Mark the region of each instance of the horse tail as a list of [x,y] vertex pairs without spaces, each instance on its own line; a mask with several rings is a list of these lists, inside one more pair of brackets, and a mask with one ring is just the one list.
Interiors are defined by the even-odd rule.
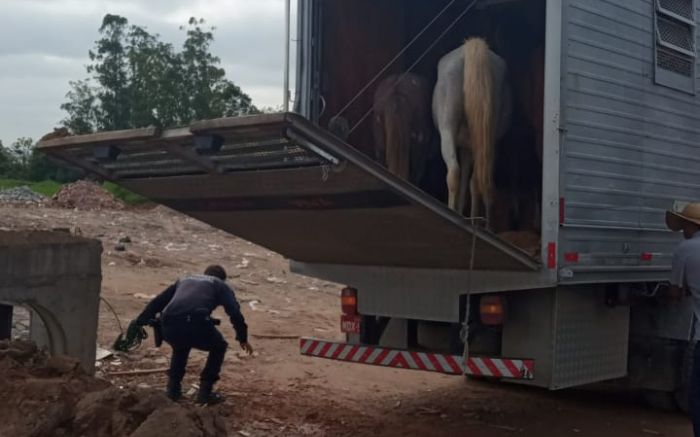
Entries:
[[493,186],[493,166],[495,142],[494,127],[494,99],[493,69],[491,59],[491,53],[486,41],[480,38],[471,38],[464,44],[464,81],[463,86],[465,111],[470,137],[470,144],[474,160],[474,168],[473,173],[478,191],[484,199],[491,199]]
[[410,155],[411,151],[410,136],[411,129],[410,122],[410,118],[406,112],[407,107],[400,93],[395,90],[384,110],[384,124],[386,151],[386,161],[389,171],[393,174],[408,181],[410,176]]

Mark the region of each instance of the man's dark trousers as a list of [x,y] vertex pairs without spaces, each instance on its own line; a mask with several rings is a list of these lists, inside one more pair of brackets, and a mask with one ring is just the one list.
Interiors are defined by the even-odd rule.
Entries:
[[201,383],[213,385],[219,379],[219,375],[224,359],[228,344],[211,320],[189,320],[185,318],[178,318],[170,320],[166,318],[163,322],[163,339],[170,344],[173,350],[168,377],[174,382],[179,384],[185,375],[189,354],[192,348],[209,352],[205,366],[201,374]]

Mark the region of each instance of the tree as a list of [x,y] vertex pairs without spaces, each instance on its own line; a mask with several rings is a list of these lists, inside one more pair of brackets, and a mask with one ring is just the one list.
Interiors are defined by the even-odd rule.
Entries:
[[174,51],[172,45],[158,41],[158,35],[151,35],[144,28],[137,26],[132,26],[129,35],[129,44],[127,52],[131,78],[129,88],[131,103],[131,127],[142,127],[151,125],[172,126],[179,124],[183,93],[182,86],[182,72],[180,61]]
[[74,134],[150,126],[171,127],[185,125],[194,120],[241,115],[259,112],[248,95],[226,77],[226,72],[220,65],[220,59],[211,53],[211,45],[214,40],[214,28],[204,28],[205,20],[190,18],[188,26],[180,28],[186,31],[186,38],[181,51],[177,53],[172,45],[162,42],[159,35],[149,33],[145,28],[129,24],[127,18],[109,14],[104,17],[99,31],[102,38],[95,42],[95,48],[88,53],[92,62],[87,68],[89,79],[70,82],[70,90],[66,96],[67,100],[61,107],[68,115],[61,123]]
[[11,173],[13,172],[14,164],[11,154],[8,149],[3,146],[2,141],[0,141],[0,176],[11,177]]
[[227,116],[235,116],[247,114],[254,110],[251,99],[241,89],[226,78],[225,70],[219,67],[220,59],[210,53],[210,46],[214,39],[214,33],[215,28],[203,29],[204,20],[191,17],[186,32],[187,37],[184,43],[181,56],[184,73],[183,83],[187,91],[189,112],[182,117],[188,121]]
[[59,107],[68,113],[68,116],[62,120],[61,124],[75,134],[85,134],[94,132],[96,128],[97,116],[97,98],[89,80],[69,81],[71,89],[67,94],[68,101]]
[[34,148],[34,144],[32,138],[23,137],[17,139],[10,147],[10,152],[16,168],[16,177],[23,179],[26,179],[29,166]]
[[126,39],[128,20],[118,15],[106,14],[99,31],[103,37],[96,42],[95,50],[88,53],[93,64],[87,67],[88,73],[94,73],[94,78],[100,86],[96,92],[100,102],[96,114],[98,130],[116,130],[130,128],[130,122],[131,102],[129,100],[129,77],[128,73]]

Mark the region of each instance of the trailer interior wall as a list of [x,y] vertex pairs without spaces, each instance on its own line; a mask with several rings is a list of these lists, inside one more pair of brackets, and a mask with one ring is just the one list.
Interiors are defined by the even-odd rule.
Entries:
[[[656,26],[669,21],[666,16],[656,12],[659,7],[674,7],[678,13],[690,13],[688,23],[694,23],[694,0],[621,2],[612,0],[566,0],[564,4],[563,48],[561,193],[564,203],[560,256],[562,280],[571,282],[664,280],[667,276],[671,254],[679,238],[666,230],[663,211],[672,207],[675,201],[700,200],[700,99],[696,93],[694,26],[670,19],[676,41],[682,41],[689,47],[669,50],[675,64],[666,64],[669,51],[657,43]],[[682,79],[677,72],[668,71],[675,65],[688,66],[686,81],[667,82],[666,77],[670,74]]]
[[[423,56],[412,71],[426,78],[433,86],[437,80],[437,65],[441,58],[472,36],[484,37],[493,49],[508,62],[510,75],[509,80],[514,91],[514,112],[510,130],[498,147],[506,152],[499,153],[495,165],[496,186],[501,187],[494,211],[493,229],[497,232],[537,230],[535,205],[541,185],[541,167],[537,160],[535,149],[535,132],[530,115],[525,113],[523,99],[535,100],[534,96],[522,97],[533,88],[525,77],[535,50],[543,44],[545,0],[515,1],[481,1],[443,37],[438,37],[470,4],[472,0],[459,0],[439,15],[449,4],[449,0],[422,1],[412,0],[325,0],[320,3],[321,45],[319,98],[322,102],[323,110],[318,119],[321,126],[332,131],[332,119],[341,114],[352,127],[371,109],[377,85],[388,75],[402,73]],[[442,201],[446,201],[445,167],[439,150],[439,136],[435,130],[434,154],[427,164],[427,177],[418,184],[420,188]],[[374,157],[373,118],[368,116],[348,138],[349,143],[369,156]],[[343,108],[417,35],[437,16],[435,23],[382,75],[343,112]],[[524,213],[516,207],[507,209],[514,202],[527,203]],[[528,194],[523,186],[536,194],[523,202]],[[433,49],[428,47],[437,41]]]

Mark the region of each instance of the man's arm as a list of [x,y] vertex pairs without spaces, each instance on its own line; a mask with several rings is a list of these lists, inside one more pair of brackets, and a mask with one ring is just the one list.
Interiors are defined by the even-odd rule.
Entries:
[[163,310],[173,298],[177,286],[177,282],[170,286],[152,300],[148,304],[135,321],[137,325],[142,326],[148,324],[149,321],[155,318],[157,314],[163,311]]
[[236,339],[239,343],[243,344],[247,343],[247,325],[241,312],[239,304],[236,299],[233,291],[227,284],[222,282],[222,286],[220,290],[221,303],[230,319],[231,322],[236,332]]

